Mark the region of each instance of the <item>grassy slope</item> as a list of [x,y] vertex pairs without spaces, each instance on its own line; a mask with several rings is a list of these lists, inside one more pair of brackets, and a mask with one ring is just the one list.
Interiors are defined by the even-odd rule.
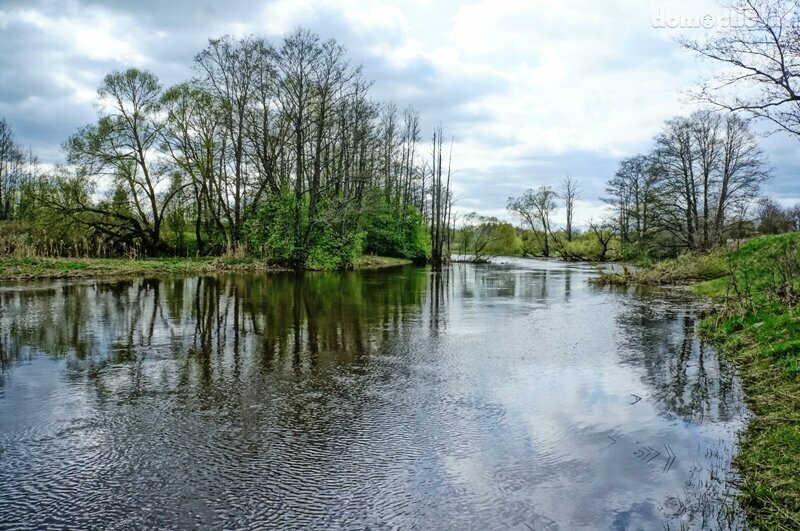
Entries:
[[[735,462],[743,477],[743,497],[753,527],[769,529],[800,529],[800,310],[788,302],[781,286],[788,287],[779,273],[787,267],[787,261],[796,264],[800,250],[800,233],[756,238],[729,255],[729,273],[723,278],[707,281],[695,286],[698,293],[726,300],[725,310],[703,322],[704,333],[715,342],[723,353],[733,359],[739,368],[749,405],[755,415],[741,437],[739,452]],[[800,270],[789,281],[794,289],[800,288]]]
[[[55,258],[0,258],[0,280],[18,280],[107,277],[156,276],[191,275],[231,271],[256,271],[279,270],[265,265],[263,261],[250,258],[167,258],[136,260],[124,259],[77,259]],[[389,267],[410,264],[408,260],[393,258],[370,256],[362,256],[353,264],[356,269]]]
[[[757,238],[730,252],[719,250],[704,256],[690,255],[657,264],[651,268],[635,272],[601,275],[598,282],[612,284],[692,284],[697,294],[718,299],[722,308],[719,313],[705,320],[702,327],[703,334],[717,345],[720,351],[737,364],[745,390],[747,402],[754,415],[740,439],[739,452],[734,462],[742,476],[742,500],[752,527],[759,529],[800,529],[800,308],[790,302],[792,289],[800,289],[800,233]],[[781,272],[795,268],[795,274],[790,278],[791,290],[781,276]]]

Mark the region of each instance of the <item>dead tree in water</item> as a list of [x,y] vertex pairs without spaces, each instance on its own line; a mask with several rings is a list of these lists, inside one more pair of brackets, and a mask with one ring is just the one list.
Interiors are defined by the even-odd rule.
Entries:
[[446,177],[443,170],[443,129],[441,125],[435,129],[432,142],[431,196],[430,229],[432,246],[431,251],[431,262],[434,267],[439,267],[450,259],[451,226],[452,195],[450,187],[452,155],[452,140],[450,148]]

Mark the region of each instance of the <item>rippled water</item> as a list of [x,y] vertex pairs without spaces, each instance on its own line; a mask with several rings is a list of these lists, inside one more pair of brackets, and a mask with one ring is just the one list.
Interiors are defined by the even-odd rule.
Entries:
[[0,287],[0,527],[232,528],[639,529],[736,527],[742,524],[726,489],[735,434],[746,414],[738,381],[714,352],[695,337],[696,312],[691,301],[591,286],[592,267],[518,259],[502,266],[455,265],[440,275],[419,267],[343,274],[247,275],[114,282],[38,283]]

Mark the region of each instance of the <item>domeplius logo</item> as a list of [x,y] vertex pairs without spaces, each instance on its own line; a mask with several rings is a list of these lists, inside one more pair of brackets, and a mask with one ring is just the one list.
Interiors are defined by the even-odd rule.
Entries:
[[652,18],[651,23],[653,28],[684,29],[703,29],[741,27],[754,23],[746,17],[739,13],[729,13],[719,16],[708,13],[699,15],[671,13],[661,8],[656,16]]

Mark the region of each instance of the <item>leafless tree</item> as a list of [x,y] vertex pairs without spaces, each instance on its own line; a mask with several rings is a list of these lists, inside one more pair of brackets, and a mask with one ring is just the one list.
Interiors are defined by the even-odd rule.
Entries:
[[577,181],[572,176],[568,175],[562,182],[560,192],[560,198],[564,203],[566,223],[565,226],[565,234],[568,241],[572,241],[574,234],[573,222],[575,201],[578,197],[580,193]]
[[800,36],[800,16],[796,0],[737,0],[731,7],[732,23],[723,33],[714,38],[704,41],[685,39],[681,42],[685,47],[714,62],[719,63],[724,67],[719,73],[702,85],[696,97],[700,100],[731,111],[742,112],[771,122],[778,129],[800,136]]
[[432,162],[430,191],[431,197],[430,229],[432,242],[431,261],[436,268],[449,260],[449,249],[453,230],[451,225],[453,200],[451,188],[452,162],[452,140],[450,145],[446,171],[443,162],[444,140],[443,126],[439,125],[435,130],[433,135],[431,157]]
[[611,241],[613,240],[615,235],[613,223],[606,221],[596,222],[592,220],[589,223],[589,227],[600,246],[601,251],[598,257],[598,261],[604,261],[608,253]]

